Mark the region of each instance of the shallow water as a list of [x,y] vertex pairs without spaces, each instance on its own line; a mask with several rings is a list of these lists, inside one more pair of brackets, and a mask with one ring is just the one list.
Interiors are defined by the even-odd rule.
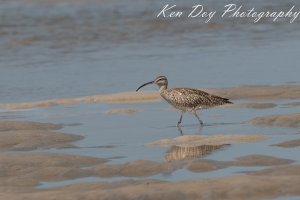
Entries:
[[[152,79],[159,74],[165,74],[169,79],[170,87],[219,88],[253,84],[299,84],[300,67],[297,62],[300,50],[299,29],[300,19],[293,24],[282,22],[274,23],[264,22],[255,25],[243,20],[238,20],[236,24],[225,20],[216,20],[212,26],[188,20],[158,20],[153,17],[154,12],[161,7],[161,1],[121,1],[93,1],[86,3],[65,0],[60,3],[52,1],[38,2],[32,0],[22,1],[15,0],[2,2],[0,6],[0,21],[2,25],[0,32],[0,103],[37,101],[65,97],[75,97],[124,91],[133,91],[141,84]],[[104,158],[114,158],[109,163],[123,163],[134,160],[150,160],[162,162],[169,148],[145,146],[150,142],[164,138],[173,138],[181,135],[175,126],[180,115],[176,112],[170,111],[169,106],[163,102],[153,102],[136,104],[85,104],[36,108],[21,110],[0,110],[0,120],[27,120],[67,124],[81,123],[77,126],[66,126],[62,131],[86,137],[74,144],[81,148],[53,149],[37,149],[38,152],[54,152],[85,155]],[[269,145],[299,138],[299,129],[280,127],[257,127],[246,123],[249,119],[259,116],[275,114],[285,114],[299,112],[299,107],[289,107],[281,105],[292,101],[288,100],[266,101],[268,103],[274,103],[278,106],[270,109],[255,109],[241,108],[237,109],[219,108],[203,111],[200,116],[206,124],[200,131],[194,118],[188,114],[183,117],[183,135],[257,134],[266,136],[266,140],[254,143],[234,144],[205,156],[208,159],[229,161],[244,155],[257,154],[269,155],[294,160],[299,163],[299,148],[282,148]],[[260,167],[229,167],[224,169],[203,173],[195,173],[182,169],[167,175],[161,174],[150,178],[173,181],[195,178],[212,178],[236,175],[237,172],[263,169]],[[105,179],[92,177],[54,183],[43,183],[41,187],[46,187],[90,181],[112,181],[124,179],[124,177]],[[252,1],[253,5],[263,8],[294,4],[300,6],[299,2],[294,1]],[[107,109],[126,108],[143,109],[144,112],[130,115],[106,114]],[[206,2],[210,7],[217,6],[220,10],[219,0]],[[153,90],[157,88],[150,86],[144,90]],[[194,2],[180,3],[186,6]],[[244,103],[238,100],[234,103]]]
[[[156,103],[132,104],[84,104],[72,106],[61,106],[46,108],[34,108],[30,110],[25,110],[22,119],[44,122],[62,123],[67,124],[78,123],[82,124],[75,126],[67,126],[61,131],[85,136],[84,139],[74,143],[78,148],[54,149],[37,149],[36,152],[51,152],[83,155],[104,158],[112,158],[110,163],[118,164],[136,160],[150,160],[160,162],[164,162],[164,157],[170,148],[147,146],[146,144],[153,141],[165,138],[175,138],[181,134],[173,124],[178,121],[179,113],[167,110],[168,106],[165,102],[158,102]],[[276,107],[271,109],[239,109],[219,108],[203,111],[201,116],[206,125],[201,129],[197,126],[195,119],[187,114],[185,116],[182,129],[184,135],[191,135],[198,134],[205,135],[256,134],[265,136],[267,140],[251,143],[233,144],[224,148],[215,151],[203,157],[205,158],[220,161],[231,161],[241,156],[256,154],[268,155],[288,159],[295,160],[297,164],[300,162],[298,148],[283,148],[270,145],[279,143],[288,140],[298,139],[299,130],[293,128],[279,127],[259,127],[253,126],[244,122],[256,116],[262,116],[274,113],[276,114],[294,112],[294,108],[285,108]],[[257,170],[266,168],[246,166],[244,167],[230,167],[209,172],[195,173],[185,169],[181,169],[167,175],[162,174],[149,177],[149,178],[173,181],[178,180],[204,178],[212,178],[237,175],[241,174],[238,172]],[[111,181],[129,179],[133,178],[119,177],[111,178],[83,178],[55,183],[49,183],[44,182],[41,186],[43,188],[73,183],[89,181]],[[143,108],[145,112],[131,115],[109,114],[104,113],[106,109],[115,108]],[[216,114],[224,117],[215,118]],[[16,115],[12,115],[13,120]]]
[[[61,97],[72,97],[134,90],[142,83],[150,80],[159,74],[168,75],[170,86],[207,87],[220,87],[237,86],[245,84],[281,84],[289,82],[299,83],[298,75],[299,67],[293,62],[298,59],[299,45],[298,35],[300,19],[291,24],[285,22],[253,24],[239,19],[234,21],[216,18],[214,25],[210,26],[195,20],[167,20],[157,19],[153,16],[161,7],[162,3],[158,1],[111,2],[93,1],[89,3],[80,3],[67,0],[61,2],[25,0],[3,1],[0,6],[1,37],[0,42],[1,46],[0,81],[1,90],[0,95],[0,102],[18,102],[44,100]],[[299,5],[299,1],[278,1],[266,2],[256,1],[249,5],[257,8],[282,7],[295,4]],[[220,10],[224,6],[216,1],[205,1],[204,5]],[[177,5],[184,7],[195,5],[193,1],[179,1]]]

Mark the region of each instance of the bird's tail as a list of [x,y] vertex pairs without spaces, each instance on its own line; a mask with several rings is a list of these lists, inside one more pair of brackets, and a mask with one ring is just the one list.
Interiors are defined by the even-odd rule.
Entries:
[[233,104],[233,102],[232,102],[228,99],[226,98],[222,98],[224,99],[224,103],[227,104]]
[[212,102],[214,106],[228,104],[232,104],[234,103],[229,100],[229,99],[214,95],[213,94],[211,101],[212,99]]

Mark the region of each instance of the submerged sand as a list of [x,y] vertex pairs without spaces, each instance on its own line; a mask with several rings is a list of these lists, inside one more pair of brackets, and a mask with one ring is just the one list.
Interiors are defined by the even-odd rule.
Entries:
[[300,139],[295,139],[297,140],[292,140],[281,142],[282,143],[272,145],[272,146],[276,146],[286,148],[292,148],[299,147],[300,145]]
[[[161,146],[169,148],[161,162],[146,160],[134,160],[124,163],[114,164],[109,162],[109,158],[97,158],[86,156],[52,153],[41,153],[29,151],[35,149],[75,147],[74,142],[83,138],[81,136],[58,132],[65,126],[61,124],[42,123],[23,121],[1,121],[0,126],[0,199],[50,199],[154,199],[205,199],[240,200],[265,199],[286,196],[295,196],[300,195],[300,165],[289,159],[265,155],[248,155],[227,161],[220,161],[205,159],[205,155],[221,149],[236,143],[255,142],[265,140],[264,136],[255,134],[247,135],[189,135],[168,139],[157,140],[147,144],[149,146]],[[37,102],[5,104],[0,104],[1,109],[24,109],[39,106],[45,106],[66,105],[84,103],[136,103],[160,100],[159,94],[155,92],[131,92],[108,95],[100,95],[67,99],[59,99]],[[215,94],[233,99],[258,100],[292,99],[300,97],[300,86],[288,85],[284,86],[244,86],[233,88],[208,90]],[[231,167],[246,167],[247,171],[243,171],[235,176],[218,178],[177,181],[172,182],[157,180],[153,180],[153,176],[171,174],[179,170],[186,170],[192,173],[210,172]],[[276,115],[257,117],[249,121],[253,125],[300,127],[300,116],[298,112],[294,114]],[[91,177],[110,178],[115,177],[126,178],[122,181],[87,183],[82,183],[38,190],[37,186],[42,182],[54,182],[80,178]],[[232,108],[245,108],[264,109],[273,108],[277,104],[251,102],[251,103],[231,105]],[[108,114],[131,114],[142,112],[142,110],[131,108],[106,110]],[[281,147],[299,147],[299,139],[280,143],[275,145]],[[250,172],[248,166],[255,166],[264,167],[264,169]]]
[[[1,183],[7,186],[13,186],[17,185],[22,186],[30,186],[37,185],[41,181],[55,181],[93,176],[106,177],[118,177],[122,176],[127,177],[150,177],[158,174],[171,173],[176,170],[181,169],[186,169],[196,172],[207,171],[211,171],[221,168],[233,166],[272,166],[289,164],[294,161],[291,160],[261,155],[252,155],[240,157],[233,161],[218,161],[202,159],[204,160],[194,160],[182,162],[158,162],[146,160],[138,160],[132,161],[122,164],[108,164],[108,159],[84,156],[50,153],[15,152],[0,152],[1,167]],[[210,164],[211,168],[207,169],[207,164]]]
[[128,109],[123,108],[121,109],[110,109],[104,112],[107,114],[133,114],[142,112],[145,110],[140,109],[136,109],[126,108]]
[[14,189],[18,190],[19,187],[29,187],[36,186],[42,181],[57,181],[77,178],[91,176],[92,172],[81,168],[105,162],[108,160],[104,159],[90,157],[74,155],[47,153],[14,152],[0,152],[0,159],[1,163],[0,167],[1,171],[0,182],[0,191],[6,189],[14,190]]
[[56,130],[64,128],[62,124],[41,123],[37,122],[25,121],[0,121],[0,131],[4,131],[21,130]]
[[292,103],[287,103],[283,105],[295,107],[300,106],[300,102],[290,102]]
[[276,104],[272,103],[247,103],[243,104],[236,104],[228,105],[229,108],[244,108],[259,109],[268,109],[276,107]]
[[153,180],[130,180],[118,181],[110,183],[105,182],[95,183],[83,183],[47,189],[33,189],[17,193],[12,190],[3,191],[1,188],[0,197],[13,200],[18,199],[92,199],[151,199],[155,200],[160,199],[219,199],[238,200],[243,199],[248,200],[273,198],[290,195],[293,196],[300,195],[300,177],[299,173],[300,165],[288,165],[290,166],[275,167],[268,170],[262,170],[248,175],[213,179],[201,180],[191,180],[172,182]]
[[292,127],[296,128],[300,127],[300,113],[296,113],[294,114],[290,114],[272,115],[260,117],[256,117],[250,120],[249,122],[254,125],[273,126],[281,126]]
[[[160,101],[161,99],[157,91],[146,91],[137,92],[132,91],[128,92],[124,92],[112,94],[102,95],[87,96],[74,98],[67,98],[48,100],[35,102],[13,103],[4,103],[0,104],[0,109],[26,109],[36,107],[47,107],[59,105],[68,105],[84,103],[140,103],[147,102]],[[230,88],[216,89],[201,89],[213,94],[228,98],[234,100],[238,99],[245,100],[267,100],[290,99],[296,99],[300,98],[300,85],[287,85],[265,86],[256,85],[251,86],[242,86]],[[270,108],[275,106],[271,104],[258,105],[257,104],[251,104],[244,106],[250,108]]]
[[[67,145],[73,145],[70,143],[82,138],[78,136],[55,131],[64,127],[59,124],[42,123],[23,121],[0,121],[0,198],[13,200],[22,199],[117,199],[223,199],[247,199],[270,198],[288,195],[300,195],[300,166],[292,163],[295,161],[282,158],[264,155],[250,155],[239,157],[231,161],[219,161],[204,159],[194,159],[194,151],[180,151],[185,153],[185,159],[172,159],[160,162],[145,160],[133,160],[125,163],[117,164],[109,163],[109,159],[85,156],[51,153],[42,153],[27,151],[14,151],[18,150],[30,150],[34,148],[55,148]],[[171,147],[193,148],[200,145],[204,145],[207,152],[212,149],[208,146],[228,144],[243,142],[256,142],[265,138],[258,135],[230,135],[208,136],[195,135],[197,136],[183,136],[172,139],[164,139],[149,144],[152,145],[161,145]],[[270,168],[253,172],[246,172],[238,176],[203,180],[201,179],[170,182],[151,179],[155,175],[170,174],[178,170],[187,170],[194,173],[199,173],[217,170],[236,166],[264,166]],[[88,183],[82,183],[46,189],[40,189],[36,187],[42,182],[55,182],[86,177],[100,177],[104,178],[119,177],[128,177],[123,181]],[[143,180],[132,180],[138,177],[143,177]],[[187,152],[191,152],[191,156],[187,155]]]

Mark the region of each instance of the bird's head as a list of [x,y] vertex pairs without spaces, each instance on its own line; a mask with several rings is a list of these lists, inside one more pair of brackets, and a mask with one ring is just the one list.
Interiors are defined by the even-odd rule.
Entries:
[[154,84],[159,85],[157,86],[161,89],[162,88],[166,89],[168,85],[168,81],[166,77],[161,75],[161,76],[156,77],[154,81],[151,81],[144,84],[139,87],[136,91],[137,91],[143,87],[150,84]]

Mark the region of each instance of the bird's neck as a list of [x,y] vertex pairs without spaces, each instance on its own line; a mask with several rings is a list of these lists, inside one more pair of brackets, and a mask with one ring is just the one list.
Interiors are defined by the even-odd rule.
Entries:
[[161,85],[159,88],[159,92],[161,92],[167,89],[167,85]]

